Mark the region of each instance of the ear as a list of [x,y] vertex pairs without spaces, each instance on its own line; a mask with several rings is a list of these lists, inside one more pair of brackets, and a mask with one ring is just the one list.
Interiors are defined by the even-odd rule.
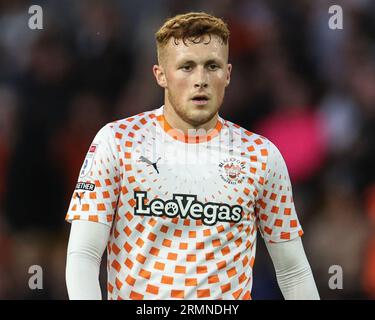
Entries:
[[230,82],[231,76],[232,66],[233,65],[229,64],[227,66],[227,77],[226,82],[227,80],[226,86],[228,86]]
[[167,84],[164,69],[161,65],[154,65],[153,68],[153,73],[158,84],[160,86],[163,88],[166,88],[167,86]]

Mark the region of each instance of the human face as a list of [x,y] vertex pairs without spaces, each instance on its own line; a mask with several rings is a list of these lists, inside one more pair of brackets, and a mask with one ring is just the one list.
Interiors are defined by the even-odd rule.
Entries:
[[228,62],[228,46],[222,43],[221,39],[216,36],[205,35],[203,39],[200,43],[193,43],[187,40],[185,45],[181,39],[176,40],[172,38],[162,50],[160,65],[154,67],[154,74],[159,85],[165,89],[165,109],[174,122],[179,124],[183,123],[194,128],[201,127],[210,122],[216,115],[223,101],[225,90],[230,81],[231,66]]

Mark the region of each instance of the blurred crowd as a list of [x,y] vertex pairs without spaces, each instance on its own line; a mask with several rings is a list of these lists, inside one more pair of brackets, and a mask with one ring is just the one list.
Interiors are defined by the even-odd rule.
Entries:
[[[163,104],[163,93],[153,79],[152,66],[156,61],[154,33],[166,18],[186,11],[205,11],[224,18],[231,30],[230,61],[233,65],[232,78],[220,114],[224,118],[265,136],[275,143],[285,158],[291,178],[297,211],[304,230],[303,241],[322,299],[375,299],[375,1],[367,0],[298,0],[227,0],[177,1],[173,0],[127,1],[46,0],[32,2],[43,7],[43,30],[30,30],[27,25],[30,2],[24,0],[0,1],[0,299],[66,299],[65,274],[65,258],[70,226],[64,220],[77,177],[89,145],[98,130],[106,123],[159,107]],[[254,275],[253,299],[282,298],[276,282],[273,265],[259,236]],[[343,30],[330,30],[328,7],[333,4],[341,5],[344,13]],[[29,290],[30,265],[41,265],[44,271],[43,290]],[[329,268],[333,265],[341,266],[343,271],[343,290],[332,290],[328,285],[330,277]],[[101,284],[105,289],[105,266],[103,262]]]

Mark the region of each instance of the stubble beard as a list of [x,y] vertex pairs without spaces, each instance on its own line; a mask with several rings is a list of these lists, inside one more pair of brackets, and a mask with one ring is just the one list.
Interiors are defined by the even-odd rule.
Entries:
[[[197,128],[212,120],[220,108],[221,102],[214,108],[207,108],[207,106],[203,106],[201,107],[192,105],[188,106],[189,101],[184,105],[179,104],[173,96],[168,92],[169,101],[176,114],[184,121]],[[198,109],[202,109],[202,112],[196,110]],[[192,109],[195,109],[193,112]],[[209,112],[206,111],[209,110]]]

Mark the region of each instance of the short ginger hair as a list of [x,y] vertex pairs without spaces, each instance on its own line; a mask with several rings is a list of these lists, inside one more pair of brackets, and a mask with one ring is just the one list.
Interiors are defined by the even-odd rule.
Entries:
[[155,34],[157,49],[158,60],[160,63],[161,49],[165,47],[171,38],[175,40],[182,40],[185,45],[187,39],[193,43],[200,43],[204,41],[204,35],[216,35],[222,40],[223,44],[227,45],[229,41],[229,37],[230,33],[227,24],[221,19],[204,12],[192,12],[184,14],[180,14],[166,20],[159,30]]

